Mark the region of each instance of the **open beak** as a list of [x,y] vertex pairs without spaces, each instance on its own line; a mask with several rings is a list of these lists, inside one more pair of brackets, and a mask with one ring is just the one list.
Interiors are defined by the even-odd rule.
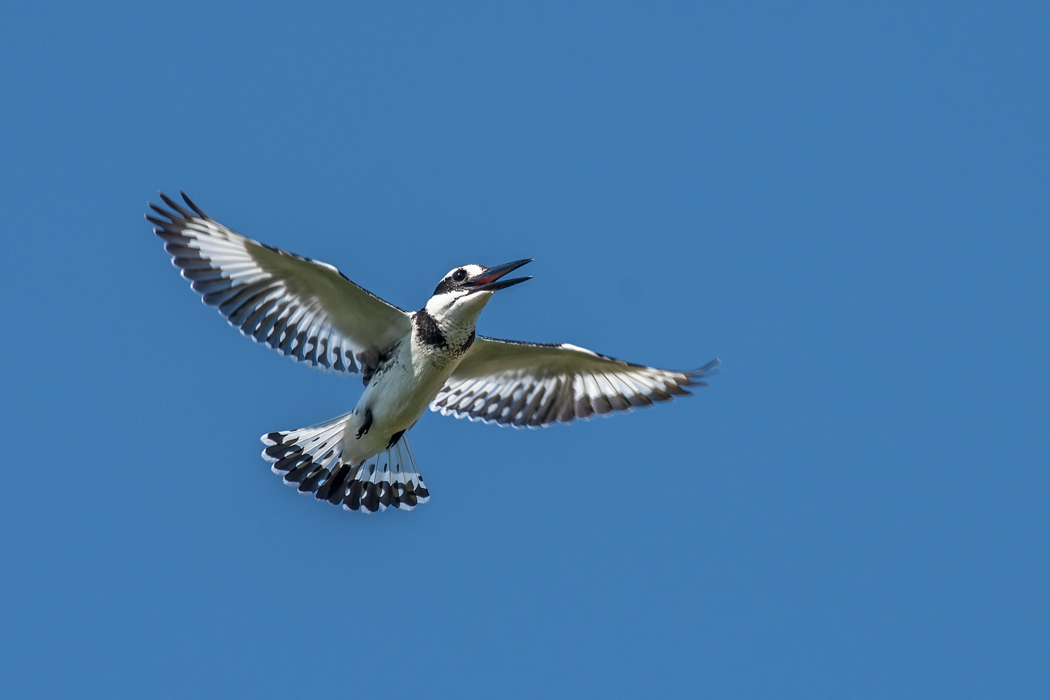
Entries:
[[531,276],[501,280],[501,278],[510,272],[532,261],[534,259],[524,259],[489,268],[468,280],[463,286],[473,291],[497,291],[531,279]]

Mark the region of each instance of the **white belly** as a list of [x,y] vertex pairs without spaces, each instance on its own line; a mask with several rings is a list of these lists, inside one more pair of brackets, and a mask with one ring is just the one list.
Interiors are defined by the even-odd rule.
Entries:
[[[343,459],[355,466],[387,448],[392,434],[412,428],[450,376],[458,361],[435,362],[435,355],[413,342],[406,342],[399,347],[389,369],[374,375],[358,402],[344,433]],[[368,411],[372,421],[367,433],[357,437],[359,430],[366,422]]]

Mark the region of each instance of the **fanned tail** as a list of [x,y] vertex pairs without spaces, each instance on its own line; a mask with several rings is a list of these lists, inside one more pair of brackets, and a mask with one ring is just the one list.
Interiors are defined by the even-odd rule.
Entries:
[[314,493],[317,499],[340,505],[347,510],[361,510],[369,514],[391,507],[408,510],[429,500],[429,493],[420,475],[406,434],[386,450],[368,459],[360,467],[353,467],[341,460],[344,429],[351,414],[345,414],[332,420],[302,429],[269,433],[261,438],[266,447],[261,455],[272,465],[272,472],[283,476],[284,483],[303,493]]

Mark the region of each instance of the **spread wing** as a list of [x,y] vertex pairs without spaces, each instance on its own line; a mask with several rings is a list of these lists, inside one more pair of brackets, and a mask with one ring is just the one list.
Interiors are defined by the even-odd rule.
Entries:
[[350,281],[333,266],[301,257],[241,236],[207,216],[183,193],[188,210],[160,193],[169,210],[150,204],[150,208],[162,218],[147,215],[181,273],[209,306],[217,307],[220,313],[243,334],[299,362],[343,374],[371,374],[380,357],[411,331],[410,315]]
[[478,336],[448,381],[431,404],[430,409],[447,415],[518,427],[540,427],[559,421],[565,423],[594,414],[608,414],[671,399],[673,395],[688,395],[687,386],[708,386],[704,378],[716,373],[717,359],[696,370],[681,371],[665,370],[629,363],[568,344],[552,345],[523,343]]

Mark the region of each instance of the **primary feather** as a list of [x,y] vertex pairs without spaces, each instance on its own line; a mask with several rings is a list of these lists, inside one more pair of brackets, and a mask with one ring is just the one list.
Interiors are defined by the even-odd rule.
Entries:
[[630,363],[569,344],[551,345],[502,340],[479,336],[431,405],[431,409],[446,415],[517,427],[541,427],[557,422],[568,423],[575,419],[629,410],[690,393],[685,386],[708,386],[704,378],[715,373],[719,361],[715,360],[696,370],[667,370]]
[[347,374],[371,374],[382,356],[412,329],[409,314],[358,286],[332,266],[254,241],[237,233],[208,217],[183,194],[189,210],[161,194],[169,210],[152,204],[148,205],[161,217],[149,216],[175,265],[207,305],[214,307],[245,335],[293,359],[324,370]]

